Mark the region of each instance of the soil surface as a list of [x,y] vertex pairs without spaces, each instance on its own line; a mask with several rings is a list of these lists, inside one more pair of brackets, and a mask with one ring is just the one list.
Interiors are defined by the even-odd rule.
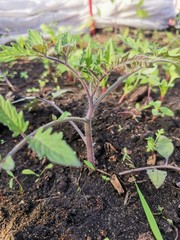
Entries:
[[[153,154],[146,152],[146,137],[154,136],[158,129],[164,128],[166,136],[173,140],[174,152],[170,159],[170,163],[180,166],[180,113],[179,108],[180,82],[177,78],[175,87],[168,92],[164,104],[172,109],[175,113],[174,117],[158,118],[152,122],[151,110],[146,111],[135,117],[128,113],[124,113],[129,105],[134,105],[126,100],[119,106],[120,91],[112,94],[100,105],[95,114],[93,122],[93,135],[97,168],[111,174],[116,174],[124,189],[124,193],[119,194],[112,185],[110,181],[105,181],[100,172],[90,170],[86,167],[79,169],[54,165],[52,169],[47,170],[38,178],[32,175],[22,175],[22,170],[28,168],[39,174],[49,162],[45,159],[39,160],[36,155],[26,147],[17,153],[15,159],[16,166],[14,175],[22,185],[24,191],[20,193],[18,184],[15,180],[13,189],[9,188],[10,177],[3,170],[0,174],[0,239],[5,240],[11,239],[18,240],[103,240],[107,238],[111,240],[143,240],[154,239],[136,191],[131,175],[118,176],[120,172],[133,166],[138,167],[147,166],[148,157]],[[159,190],[153,186],[145,172],[135,174],[137,182],[151,209],[154,214],[161,232],[165,240],[180,239],[180,203],[179,172],[168,170],[168,175],[164,184]],[[28,95],[26,90],[39,86],[37,82],[44,70],[43,63],[34,62],[18,62],[11,66],[3,65],[10,73],[16,72],[15,76],[8,78],[17,90],[13,93],[3,82],[0,86],[1,94],[14,101]],[[86,97],[79,86],[66,80],[66,76],[59,78],[57,82],[53,80],[52,75],[48,75],[50,80],[42,91],[34,94],[46,97],[56,84],[72,90],[55,101],[63,110],[71,112],[73,116],[84,116],[87,108]],[[43,103],[33,107],[31,111],[25,110],[25,119],[30,121],[29,132],[52,120],[52,114],[59,116],[55,110]],[[54,129],[64,132],[64,137],[76,152],[81,160],[86,158],[85,146],[80,138],[70,125],[66,123]],[[1,155],[5,156],[21,139],[11,137],[11,132],[4,126],[0,124],[0,137],[1,141],[0,148]],[[132,160],[123,162],[123,147],[125,146]],[[26,101],[14,103],[19,111],[25,107]],[[21,71],[27,71],[28,75],[27,79],[20,78]],[[164,159],[157,154],[156,164],[162,164]],[[116,78],[115,74],[112,78]]]

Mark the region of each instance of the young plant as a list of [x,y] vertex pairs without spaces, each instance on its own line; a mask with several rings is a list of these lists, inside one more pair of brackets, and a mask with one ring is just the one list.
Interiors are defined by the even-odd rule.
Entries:
[[[13,155],[27,143],[30,148],[37,153],[40,158],[45,156],[53,163],[61,164],[67,166],[73,166],[80,167],[81,163],[74,152],[64,140],[62,132],[52,132],[52,127],[63,122],[69,122],[77,132],[85,143],[87,155],[87,160],[93,165],[95,165],[95,161],[93,144],[92,125],[92,121],[96,110],[103,100],[119,86],[122,81],[144,69],[148,68],[152,68],[159,63],[170,63],[178,65],[180,53],[175,51],[174,52],[159,48],[154,45],[150,45],[147,41],[143,42],[129,38],[123,39],[132,50],[127,53],[120,55],[116,52],[113,46],[113,42],[110,40],[103,46],[99,46],[99,51],[92,52],[91,41],[86,49],[82,51],[82,55],[78,56],[75,63],[73,62],[69,63],[69,59],[77,49],[76,42],[76,38],[68,32],[59,35],[54,49],[57,56],[47,54],[47,43],[39,32],[35,30],[30,30],[26,41],[20,43],[12,43],[11,46],[1,46],[0,57],[0,62],[6,62],[25,57],[34,58],[45,58],[55,62],[70,71],[77,80],[81,84],[85,91],[88,105],[86,113],[84,117],[71,117],[63,114],[63,111],[57,106],[53,100],[39,98],[39,100],[47,103],[57,110],[61,116],[58,119],[44,125],[28,135],[25,134],[30,122],[25,121],[22,112],[18,113],[8,99],[7,101],[0,95],[0,122],[7,126],[13,133],[13,137],[21,135],[23,140],[18,144],[2,159],[0,167],[6,170],[5,162],[10,161],[10,171],[13,167]],[[99,96],[98,94],[102,81],[109,76],[111,72],[116,71],[122,66],[127,72],[122,76],[103,93]],[[84,127],[83,131],[77,126],[75,122],[83,123]]]
[[19,185],[19,192],[22,193],[23,193],[23,188],[21,184],[18,180],[16,176],[14,175],[12,171],[6,170],[8,171],[6,171],[10,178],[9,183],[9,187],[12,189],[14,185],[14,181],[15,182]]
[[[161,156],[165,158],[165,165],[169,164],[168,163],[169,158],[172,154],[174,150],[174,147],[170,139],[163,135],[165,130],[161,129],[157,131],[155,140],[154,138],[150,136],[147,139],[146,137],[147,143],[147,152],[151,152],[149,151],[155,152],[155,151],[159,153]],[[161,187],[166,179],[167,173],[166,171],[162,171],[155,169],[150,169],[146,171],[150,179],[154,185],[157,189]]]
[[29,169],[24,169],[22,172],[22,174],[27,175],[33,175],[37,177],[36,182],[39,180],[42,175],[46,170],[51,169],[53,168],[53,164],[51,163],[49,164],[45,167],[44,168],[40,173],[35,173],[33,170]]
[[153,120],[154,120],[158,117],[162,117],[166,116],[173,117],[174,115],[173,111],[167,107],[163,107],[161,106],[162,102],[158,100],[156,101],[150,101],[148,105],[147,103],[147,105],[143,107],[143,109],[152,108],[152,110]]

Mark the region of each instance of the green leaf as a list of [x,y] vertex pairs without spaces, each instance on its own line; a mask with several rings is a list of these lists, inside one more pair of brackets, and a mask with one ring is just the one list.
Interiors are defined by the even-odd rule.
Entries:
[[173,144],[171,140],[165,136],[162,136],[158,137],[156,144],[156,148],[157,152],[167,160],[169,159],[169,158],[172,154],[174,150],[174,148]]
[[154,116],[158,116],[159,115],[159,111],[156,109],[152,109],[152,113]]
[[7,156],[9,157],[6,157],[5,161],[4,161],[1,163],[2,169],[7,170],[5,171],[9,170],[9,171],[14,169],[15,164],[14,161],[11,156]]
[[146,18],[149,16],[148,12],[145,10],[141,8],[139,9],[137,9],[137,17],[141,19]]
[[144,0],[140,0],[137,4],[138,7],[142,7],[142,6],[144,2]]
[[84,160],[85,165],[89,168],[93,170],[96,170],[92,163],[88,162],[90,161]]
[[151,181],[156,188],[156,189],[160,188],[163,184],[166,178],[167,174],[167,172],[166,171],[156,170],[158,169],[155,169],[151,170],[147,170],[147,173]]
[[30,169],[24,169],[22,172],[22,174],[29,175],[35,175],[37,177],[41,176],[40,175],[35,173],[35,172]]
[[29,30],[28,35],[27,42],[28,46],[30,46],[34,51],[44,54],[46,54],[47,50],[47,47],[43,38],[40,33],[36,30],[32,29],[33,30]]
[[23,191],[23,188],[21,184],[19,184],[19,191],[22,195]]
[[55,46],[55,51],[57,55],[60,55],[62,50],[62,44],[60,36],[59,35]]
[[53,99],[56,98],[60,97],[61,96],[65,93],[68,92],[72,92],[72,90],[68,89],[60,89],[62,90],[58,90],[57,92],[52,93]]
[[6,171],[9,176],[13,178],[14,178],[14,174],[9,170]]
[[85,59],[87,67],[89,67],[90,68],[93,61],[92,56],[91,45],[90,41],[87,48],[86,47],[85,55]]
[[70,114],[72,113],[70,113],[66,111],[64,112],[63,113],[58,119],[58,120],[62,121],[72,115]]
[[140,200],[145,213],[149,224],[154,235],[157,240],[163,240],[163,238],[157,224],[155,219],[150,208],[149,208],[148,204],[145,199],[136,182],[135,183],[135,184]]
[[12,43],[11,46],[0,46],[0,62],[7,62],[18,59],[19,58],[30,56],[34,56],[36,55],[35,52],[30,49],[28,49],[24,46],[22,46],[16,43]]
[[160,110],[164,115],[173,117],[174,115],[173,111],[166,107],[160,107]]
[[102,179],[105,181],[110,181],[110,178],[104,175],[102,175]]
[[9,182],[9,186],[11,190],[13,187],[13,183],[14,179],[12,177]]
[[100,48],[98,51],[96,62],[97,64],[101,64],[102,63],[103,55],[102,50]]
[[63,140],[62,139],[62,133],[56,133],[58,132],[52,133],[52,128],[48,128],[47,130],[43,131],[43,128],[40,128],[35,135],[29,142],[29,146],[33,151],[37,152],[38,156],[41,158],[45,156],[52,162],[58,164],[65,165],[63,166],[68,166],[81,167],[81,163],[77,158],[76,154],[75,153],[67,143]]
[[29,122],[27,121],[25,122],[24,120],[23,113],[22,111],[18,113],[15,108],[11,103],[9,100],[5,100],[2,96],[1,94],[0,97],[0,122],[9,128],[13,133],[13,137],[15,137],[19,135],[20,133],[24,133],[27,129]]
[[46,171],[47,169],[51,169],[55,166],[51,163],[49,164],[45,167]]
[[113,45],[112,40],[109,40],[106,46],[106,48],[104,54],[104,59],[107,64],[111,65],[113,61],[114,53]]

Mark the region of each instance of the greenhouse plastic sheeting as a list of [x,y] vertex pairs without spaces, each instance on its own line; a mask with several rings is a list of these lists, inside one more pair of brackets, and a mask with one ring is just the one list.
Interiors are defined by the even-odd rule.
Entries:
[[[13,38],[19,35],[26,34],[28,29],[32,28],[39,29],[41,24],[49,24],[53,22],[56,22],[58,26],[72,26],[72,31],[87,31],[87,29],[79,26],[87,26],[90,19],[88,0],[74,0],[70,1],[66,0],[25,0],[27,1],[19,0],[0,0],[0,35],[1,33],[0,43],[3,43],[11,39],[7,35],[7,34]],[[93,10],[94,20],[97,28],[109,27],[114,25],[119,26],[128,26],[149,29],[164,29],[168,27],[168,19],[175,16],[175,9],[173,4],[173,0],[144,0],[142,7],[148,13],[148,17],[141,19],[137,17],[137,5],[140,0],[113,0],[115,1],[107,0],[93,0]]]

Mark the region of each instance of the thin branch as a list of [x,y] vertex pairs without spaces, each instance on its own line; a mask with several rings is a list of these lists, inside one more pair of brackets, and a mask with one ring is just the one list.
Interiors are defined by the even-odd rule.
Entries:
[[[65,113],[64,112],[63,110],[56,105],[54,101],[50,101],[46,99],[41,98],[37,98],[40,100],[49,104],[53,107],[61,114]],[[73,127],[82,139],[86,145],[85,137],[81,130],[80,129],[73,121],[69,121],[69,122]]]
[[[39,129],[40,128],[38,128],[28,135],[27,136],[27,137],[19,142],[6,156],[1,162],[1,163],[5,161],[8,156],[12,156],[20,150],[27,142],[28,138],[29,138],[35,135]],[[69,117],[65,119],[64,119],[60,121],[60,120],[53,121],[46,124],[42,126],[40,126],[44,129],[58,125],[64,122],[74,121],[86,123],[87,121],[86,119],[77,117]]]
[[100,169],[98,169],[96,168],[95,170],[107,176],[111,177],[111,174],[108,173]]
[[104,93],[99,97],[95,103],[94,109],[96,109],[101,102],[113,91],[118,87],[121,82],[130,76],[137,72],[141,69],[142,69],[142,67],[138,67],[131,72],[119,78],[118,79],[112,86],[107,89],[105,93]]
[[151,62],[154,63],[159,63],[157,62],[161,63],[160,62],[168,63],[175,64],[175,65],[180,64],[180,63],[176,62],[173,61],[169,59],[170,60],[166,59],[156,58]]
[[42,56],[48,59],[59,63],[67,67],[80,82],[85,90],[89,99],[91,96],[89,91],[88,86],[84,80],[82,79],[81,78],[79,72],[77,72],[66,62],[64,62],[56,58],[49,56]]
[[180,171],[180,167],[170,165],[169,163],[168,165],[166,164],[162,165],[160,165],[150,166],[137,168],[124,171],[120,172],[119,175],[122,176],[128,174],[132,174],[137,172],[144,171],[151,169],[171,169],[175,171]]
[[8,78],[4,75],[2,71],[0,69],[0,76],[2,76],[4,80],[10,89],[14,92],[16,91],[15,87],[12,85]]

